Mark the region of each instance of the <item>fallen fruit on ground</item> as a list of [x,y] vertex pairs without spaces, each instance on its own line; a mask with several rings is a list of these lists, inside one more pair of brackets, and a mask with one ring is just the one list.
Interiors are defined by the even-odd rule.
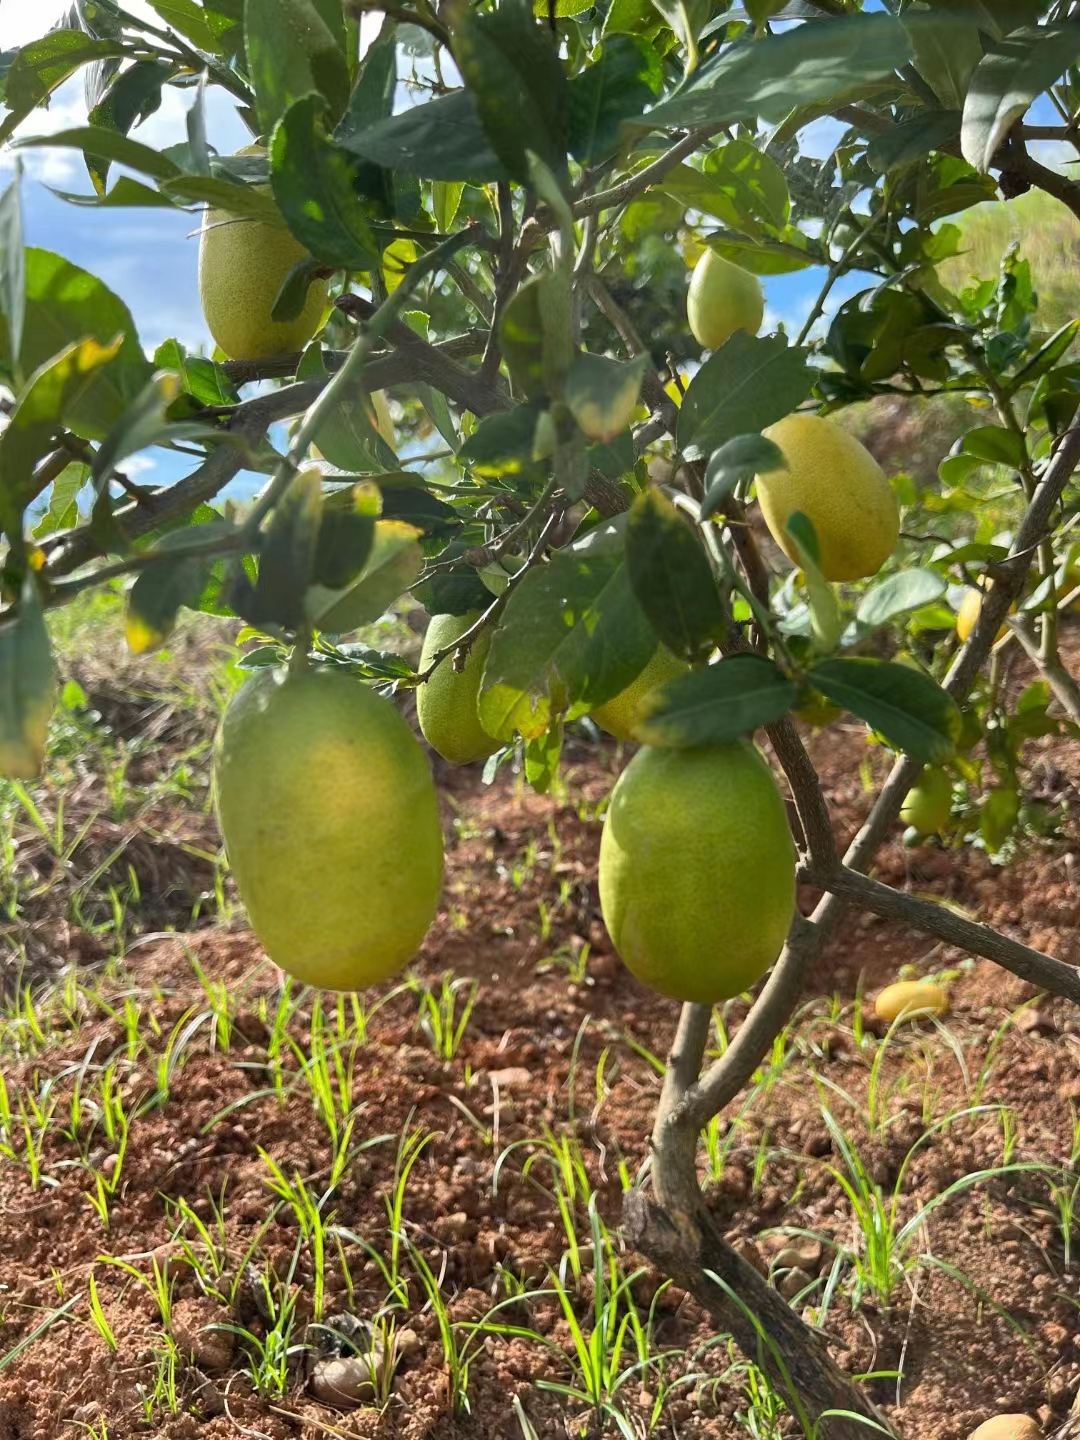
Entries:
[[899,535],[899,510],[896,498],[881,467],[861,442],[833,422],[815,415],[788,415],[762,433],[782,450],[789,468],[757,475],[757,496],[764,519],[776,542],[796,565],[802,561],[786,527],[791,514],[802,511],[813,523],[820,549],[819,568],[826,579],[837,582],[858,580],[875,574],[892,553]]
[[591,718],[604,730],[623,742],[639,738],[636,732],[642,718],[646,699],[657,687],[686,673],[689,667],[661,645],[634,681],[623,691],[591,712]]
[[[463,669],[459,672],[454,667],[454,656],[450,655],[442,661],[429,679],[417,688],[417,714],[420,728],[426,740],[444,759],[453,764],[464,765],[486,758],[500,748],[500,742],[485,730],[478,716],[478,695],[492,633],[488,626],[469,649]],[[426,632],[419,665],[420,672],[428,668],[437,653],[459,639],[479,617],[479,610],[460,616],[446,614],[433,616]]]
[[[278,223],[237,216],[222,210],[211,209],[204,214],[199,253],[199,293],[205,321],[217,345],[230,359],[264,359],[297,352],[305,346],[321,326],[327,308],[328,282],[324,279],[311,282],[301,313],[290,321],[274,321],[270,314],[280,291],[294,265],[308,257],[308,252],[293,236],[282,219]],[[239,154],[260,153],[255,146]]]
[[969,1435],[968,1440],[1042,1440],[1043,1431],[1035,1420],[1025,1414],[1004,1414],[982,1423]]
[[615,785],[603,830],[599,866],[600,907],[613,942],[626,967],[644,984],[673,999],[710,1004],[742,993],[774,963],[786,938],[795,909],[795,851],[781,794],[764,759],[750,743],[739,742],[708,748],[673,750],[642,747]]
[[698,342],[704,349],[717,350],[740,328],[755,336],[763,322],[764,300],[761,284],[757,276],[729,261],[711,249],[706,249],[694,267],[687,295],[687,315],[690,328]]
[[926,980],[898,982],[883,989],[875,999],[874,1010],[876,1017],[890,1024],[897,1019],[906,1020],[947,1014],[949,1007],[948,995],[940,985]]
[[945,771],[934,767],[925,771],[916,785],[908,792],[900,811],[900,818],[905,824],[913,827],[922,835],[941,834],[947,827],[951,816],[952,788],[951,780]]
[[387,978],[413,957],[435,915],[442,883],[443,847],[438,802],[428,763],[411,730],[389,701],[342,672],[323,666],[294,671],[263,670],[246,682],[227,708],[215,745],[214,776],[217,811],[229,861],[253,927],[272,961],[302,982],[326,989],[356,990]]

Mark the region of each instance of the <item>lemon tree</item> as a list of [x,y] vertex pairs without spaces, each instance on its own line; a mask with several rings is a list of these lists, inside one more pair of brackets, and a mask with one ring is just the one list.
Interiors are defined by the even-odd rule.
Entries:
[[[225,718],[215,763],[223,839],[254,928],[274,960],[309,983],[349,989],[387,978],[414,954],[438,906],[443,850],[428,746],[453,763],[516,767],[540,791],[554,784],[566,731],[640,745],[615,787],[602,843],[600,896],[615,946],[639,979],[681,1002],[653,1139],[651,1192],[627,1195],[625,1230],[782,1389],[809,1432],[845,1440],[886,1424],[789,1306],[714,1231],[696,1179],[700,1131],[736,1098],[803,995],[821,944],[847,907],[860,907],[1002,964],[1049,991],[1080,1000],[1075,971],[961,915],[870,878],[876,850],[900,825],[1001,859],[1053,832],[1056,814],[1024,792],[1029,742],[1080,730],[1080,691],[1058,644],[1078,601],[1079,316],[1045,322],[1023,243],[971,275],[964,236],[972,211],[1040,188],[1076,222],[1080,183],[1065,162],[1080,129],[1080,5],[1074,0],[698,0],[677,6],[611,0],[569,7],[500,0],[432,7],[426,0],[153,0],[134,15],[115,0],[95,0],[20,49],[0,52],[0,139],[8,161],[60,146],[86,165],[72,207],[178,209],[198,234],[205,353],[168,338],[150,354],[131,311],[106,283],[62,254],[25,244],[18,165],[0,196],[0,772],[25,778],[41,763],[56,691],[47,613],[93,585],[125,589],[128,645],[138,655],[166,643],[185,606],[239,620],[249,679]],[[862,830],[842,856],[799,726],[859,725],[893,765]],[[926,433],[950,435],[930,472],[894,473],[862,438],[882,403],[934,421]],[[430,619],[420,658],[364,648],[355,633],[396,607]],[[706,1066],[712,1002],[762,983],[737,1042]],[[186,457],[189,473],[171,483],[135,485],[124,467],[154,450]],[[150,146],[138,129],[168,93],[186,118],[175,144]],[[59,129],[40,112],[73,77],[85,84],[85,120]],[[214,92],[234,105],[251,143],[217,145]],[[808,918],[794,913],[798,880],[824,895]]]

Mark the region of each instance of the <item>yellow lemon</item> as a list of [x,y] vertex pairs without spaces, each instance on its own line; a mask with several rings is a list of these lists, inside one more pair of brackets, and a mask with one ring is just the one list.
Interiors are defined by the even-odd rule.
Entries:
[[[454,656],[447,657],[417,690],[417,711],[420,728],[426,740],[444,759],[454,764],[465,765],[487,757],[501,746],[483,727],[478,716],[478,694],[492,633],[488,627],[470,648],[462,672],[454,670]],[[460,616],[444,614],[432,617],[426,633],[420,661],[420,671],[426,669],[437,652],[456,641],[479,617],[479,610]]]
[[945,1015],[949,1008],[948,996],[942,987],[933,982],[923,980],[897,982],[881,991],[874,1002],[874,1013],[880,1019],[890,1024],[897,1019],[912,1019]]
[[781,794],[764,759],[749,743],[737,742],[714,747],[682,750],[642,747],[615,785],[602,834],[599,868],[600,899],[605,923],[622,961],[646,986],[674,999],[708,1004],[737,995],[753,984],[777,960],[795,911],[795,851]]
[[[279,292],[294,265],[309,256],[307,251],[293,236],[283,221],[268,221],[236,216],[222,210],[208,210],[204,216],[200,242],[198,279],[201,304],[208,328],[220,349],[231,359],[267,359],[300,351],[321,327],[327,307],[328,283],[325,279],[311,282],[301,314],[289,321],[274,321],[270,315]],[[239,154],[261,153],[258,147],[248,147]],[[269,192],[269,185],[257,188]]]
[[604,731],[625,742],[638,738],[636,733],[646,698],[659,686],[686,673],[689,667],[661,644],[645,667],[631,684],[616,696],[591,712],[591,717]]
[[442,883],[443,847],[437,796],[426,758],[410,729],[391,703],[362,683],[328,665],[292,672],[264,669],[247,681],[228,706],[216,740],[214,762],[216,807],[229,861],[254,929],[272,961],[304,983],[328,989],[355,990],[390,977],[414,955],[436,913]]
[[763,322],[764,300],[761,284],[756,276],[727,260],[711,249],[707,249],[694,267],[687,295],[687,315],[690,328],[701,347],[713,350],[720,348],[736,331],[743,329],[755,336]]
[[800,557],[785,529],[791,514],[802,511],[814,525],[820,548],[820,570],[829,581],[850,581],[874,575],[893,551],[899,535],[899,511],[896,498],[881,467],[857,439],[829,420],[813,415],[792,414],[762,432],[781,449],[790,467],[757,476],[757,497],[767,525],[777,543],[797,565]]
[[[955,623],[958,637],[962,643],[966,643],[974,629],[980,615],[984,597],[983,593],[988,587],[985,577],[980,577],[979,588],[968,588],[958,609]],[[995,644],[1009,633],[1008,625],[1001,625],[995,639]],[[1015,605],[1010,608],[1010,613],[1015,613]]]

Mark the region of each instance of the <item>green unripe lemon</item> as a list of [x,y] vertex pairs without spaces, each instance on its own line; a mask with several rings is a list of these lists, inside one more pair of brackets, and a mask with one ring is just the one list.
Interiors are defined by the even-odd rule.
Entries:
[[[199,291],[204,318],[217,345],[231,359],[263,359],[294,353],[307,344],[321,326],[327,308],[328,282],[324,279],[311,282],[301,314],[290,321],[273,321],[270,314],[283,284],[296,262],[308,258],[308,252],[293,236],[284,223],[235,216],[223,210],[209,210],[204,214],[199,253]],[[261,153],[259,147],[249,147],[240,154]]]
[[913,827],[922,835],[939,834],[947,828],[951,816],[952,784],[947,774],[942,769],[927,769],[914,788],[908,792],[900,811],[900,818],[905,824]]
[[850,581],[874,575],[894,550],[899,534],[899,505],[883,471],[863,445],[854,437],[833,422],[815,415],[792,414],[762,432],[781,449],[790,467],[757,476],[757,495],[762,514],[775,541],[797,565],[801,559],[785,528],[792,513],[803,512],[813,523],[820,547],[820,570],[828,581]]
[[646,698],[659,686],[686,673],[689,667],[661,645],[634,681],[623,691],[591,712],[591,718],[606,732],[624,742],[638,738],[637,731]]
[[304,983],[327,989],[354,990],[386,979],[413,957],[436,913],[442,883],[443,847],[438,802],[428,763],[411,730],[389,701],[340,671],[322,666],[291,672],[263,669],[246,682],[226,710],[215,745],[214,771],[217,812],[231,867],[254,929],[272,961]]
[[743,329],[755,336],[763,322],[764,300],[761,284],[756,276],[727,260],[711,249],[706,249],[695,266],[687,294],[687,316],[692,333],[703,348],[717,350],[737,331]]
[[[464,765],[486,758],[500,748],[500,743],[483,728],[478,715],[479,690],[491,638],[490,628],[483,632],[469,650],[463,671],[455,671],[452,656],[444,660],[417,691],[417,711],[420,728],[426,740],[443,758],[453,764]],[[438,651],[452,644],[476,621],[480,612],[474,611],[462,616],[435,615],[429,623],[420,660],[421,671],[427,668]]]
[[780,792],[764,759],[749,743],[737,742],[714,747],[683,750],[642,747],[615,785],[603,830],[599,866],[600,900],[605,923],[623,963],[647,986],[675,999],[709,1004],[739,994],[755,982],[775,961],[785,941],[795,909],[795,849]]

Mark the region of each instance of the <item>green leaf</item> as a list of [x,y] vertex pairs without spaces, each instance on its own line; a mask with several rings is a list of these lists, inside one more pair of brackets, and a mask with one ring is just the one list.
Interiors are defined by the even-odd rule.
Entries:
[[796,511],[789,516],[785,527],[788,535],[795,545],[805,580],[810,613],[810,631],[817,649],[826,653],[834,649],[843,633],[843,620],[836,592],[820,571],[820,545],[813,523],[802,511]]
[[77,497],[89,479],[90,467],[80,462],[73,462],[66,467],[52,484],[47,509],[33,529],[33,538],[38,539],[73,527],[79,523],[80,515]]
[[314,585],[308,594],[308,617],[319,629],[332,634],[343,634],[377,621],[416,580],[423,569],[423,552],[420,543],[420,532],[414,527],[397,520],[379,520],[376,524],[371,551],[360,578],[350,589],[335,593]]
[[961,115],[959,110],[928,110],[891,127],[872,141],[867,148],[866,157],[872,168],[882,174],[890,170],[910,163],[955,140],[960,133]]
[[[174,74],[174,67],[164,61],[146,60],[137,62],[116,76],[103,98],[88,114],[90,127],[104,128],[123,135],[160,108],[163,84]],[[108,157],[97,157],[87,152],[87,164],[91,179],[98,194],[104,194],[110,162]]]
[[213,53],[219,51],[219,39],[222,29],[220,25],[215,26],[209,16],[192,0],[148,0],[151,6],[159,16],[193,43],[196,48]]
[[611,527],[570,548],[557,551],[549,563],[531,570],[512,594],[490,647],[478,706],[482,724],[489,733],[507,741],[517,730],[528,740],[544,734],[556,717],[583,713],[614,697],[635,679],[656,650],[656,636],[631,591],[624,554]]
[[660,58],[652,47],[630,35],[612,34],[603,41],[598,58],[569,81],[568,143],[571,154],[582,166],[595,164],[613,154],[618,148],[622,122],[643,112],[663,87],[663,72]]
[[173,179],[161,181],[161,188],[170,198],[177,197],[188,202],[201,203],[226,211],[234,217],[241,216],[280,224],[280,216],[274,200],[269,193],[252,185],[238,184],[217,175],[182,175]]
[[432,186],[432,212],[437,229],[446,234],[452,229],[461,200],[464,188],[464,182],[433,181]]
[[356,132],[338,133],[337,139],[347,148],[384,167],[408,175],[437,180],[482,183],[506,180],[508,172],[487,139],[472,93],[460,89]]
[[544,322],[545,299],[550,280],[549,272],[528,279],[509,300],[502,312],[499,325],[500,349],[516,391],[530,400],[542,398],[547,392],[544,369]]
[[928,677],[908,666],[866,657],[826,659],[807,672],[810,683],[831,701],[865,720],[894,747],[926,764],[939,764],[951,758],[961,731],[961,713],[952,698]]
[[1080,318],[1067,321],[1041,345],[1036,352],[1021,368],[1012,379],[1011,386],[1014,390],[1022,385],[1034,382],[1049,371],[1070,349],[1080,329]]
[[330,590],[341,590],[351,585],[363,571],[373,544],[376,523],[382,511],[381,497],[378,488],[372,482],[360,482],[325,497],[319,527],[313,573],[316,582]]
[[[423,606],[429,615],[445,614],[464,615],[477,610],[484,610],[491,602],[491,594],[475,569],[464,564],[450,573],[436,575],[414,588],[413,595]],[[440,563],[460,558],[467,547],[464,542],[454,541],[439,554]]]
[[526,0],[503,0],[498,9],[484,12],[467,9],[453,29],[454,58],[476,103],[477,112],[490,145],[512,178],[524,183],[530,179],[527,151],[534,154],[566,185],[569,97],[566,78],[556,47],[547,31],[537,22]]
[[727,743],[749,734],[755,729],[775,723],[791,710],[797,695],[797,686],[780,671],[773,661],[763,656],[742,653],[692,671],[659,687],[646,698],[637,728],[643,743],[667,747],[686,748]]
[[786,457],[775,443],[758,433],[738,435],[723,444],[710,455],[705,474],[705,494],[700,507],[700,519],[705,520],[712,516],[729,497],[741,481],[748,480],[757,474],[788,468]]
[[954,15],[932,15],[908,10],[902,21],[912,37],[916,69],[934,92],[941,105],[952,110],[962,110],[972,74],[982,59],[983,49],[977,25]]
[[238,404],[239,394],[227,371],[219,364],[200,356],[189,356],[184,346],[174,338],[163,342],[154,353],[154,369],[175,371],[180,374],[184,391],[201,405],[210,406]]
[[334,136],[338,143],[350,148],[350,139],[391,116],[397,84],[396,36],[392,33],[379,35],[363,57],[361,73],[350,99],[348,108]]
[[318,260],[331,267],[354,270],[370,270],[379,264],[379,248],[372,234],[357,187],[358,162],[354,156],[325,136],[319,120],[325,104],[319,96],[310,94],[290,105],[275,129],[271,144],[271,176],[274,198],[292,233]]
[[51,447],[57,431],[66,420],[68,414],[86,394],[96,373],[114,358],[121,344],[119,335],[110,346],[103,346],[93,339],[87,339],[70,346],[33,373],[18,400],[5,430],[0,435],[0,525],[13,543],[20,536],[22,515],[27,505],[40,493],[34,478],[34,467]]
[[0,196],[0,314],[6,322],[10,346],[17,355],[21,346],[26,306],[26,257],[23,236],[20,181],[21,176],[18,172],[11,184]]
[[127,207],[158,208],[182,208],[182,200],[173,200],[169,195],[122,174],[115,181],[111,189],[103,195],[91,193],[62,191],[48,186],[51,192],[66,203],[84,208],[118,208]]
[[479,476],[496,478],[521,476],[531,478],[540,473],[538,465],[532,460],[533,444],[539,413],[538,407],[521,405],[509,411],[492,414],[483,419],[458,452],[458,460],[469,467]]
[[305,620],[305,594],[312,578],[322,514],[322,474],[316,467],[309,467],[296,475],[285,494],[273,511],[260,541],[258,575],[253,591],[240,611],[251,625],[297,629]]
[[170,421],[167,412],[182,392],[183,378],[175,371],[161,371],[153,376],[141,392],[130,404],[103,440],[94,458],[92,475],[99,489],[107,480],[112,470],[126,458],[155,444],[181,440],[211,440],[223,434],[213,426],[191,421]]
[[636,498],[631,508],[626,533],[626,554],[633,593],[658,636],[672,652],[692,662],[703,660],[725,636],[728,618],[709,563],[700,540],[680,516],[674,505],[656,490],[646,491]]
[[375,476],[382,495],[382,513],[384,518],[404,521],[418,529],[427,538],[442,538],[461,528],[462,517],[452,506],[439,499],[426,488],[421,476],[413,472],[399,471]]
[[1001,426],[989,425],[969,430],[964,436],[962,443],[963,453],[974,457],[983,462],[1003,465],[1013,469],[1019,468],[1025,456],[1025,444],[1022,435]]
[[839,99],[864,82],[888,76],[912,58],[912,42],[901,24],[887,14],[866,13],[817,23],[808,23],[755,41],[739,41],[699,67],[671,97],[650,111],[643,122],[656,129],[724,125],[761,118],[777,123],[795,108]]
[[1080,23],[1049,26],[1029,26],[1013,31],[982,59],[972,75],[964,106],[960,145],[965,159],[979,171],[986,172],[1015,121],[1022,118],[1035,99],[1059,78],[1080,56]]
[[727,259],[758,275],[786,274],[798,271],[823,262],[823,256],[815,251],[805,235],[796,226],[789,226],[774,236],[764,234],[750,241],[730,232],[716,232],[706,237],[709,246]]
[[787,224],[790,208],[788,186],[782,170],[775,160],[745,139],[736,139],[708,153],[701,170],[685,164],[675,167],[662,182],[662,189],[693,207],[717,218],[733,228],[754,234],[762,223],[781,229]]
[[28,137],[14,142],[15,148],[35,148],[48,147],[75,148],[83,151],[84,155],[119,163],[161,181],[173,180],[183,175],[180,167],[166,155],[125,135],[99,125],[88,125],[63,130],[47,135]]
[[[136,655],[149,653],[163,645],[173,632],[179,610],[183,607],[198,609],[214,562],[212,557],[169,554],[170,546],[191,544],[192,528],[187,528],[164,535],[157,546],[162,555],[141,571],[128,594],[125,617],[125,637],[129,650]],[[233,528],[225,522],[212,522],[198,527],[199,538],[210,540],[215,533],[225,536]]]
[[83,65],[111,57],[120,57],[126,54],[126,48],[116,40],[95,38],[78,29],[59,29],[27,44],[17,52],[4,81],[3,102],[10,112],[0,124],[0,144],[4,143],[25,118]]
[[25,779],[33,778],[39,773],[47,739],[49,721],[56,702],[56,681],[48,632],[34,579],[28,576],[23,586],[17,614],[0,621],[0,776]]
[[262,132],[267,136],[292,103],[314,91],[323,96],[336,119],[344,113],[351,85],[343,49],[311,0],[244,0],[244,34],[249,71],[255,91]]
[[649,361],[647,356],[641,356],[629,362],[619,362],[607,357],[584,352],[576,357],[566,378],[564,398],[580,428],[589,439],[607,443],[613,440],[625,430],[637,405],[643,377]]
[[993,854],[1000,850],[1015,828],[1020,808],[1020,797],[1015,785],[1009,787],[999,786],[990,790],[983,799],[980,815],[980,832],[989,853]]
[[368,474],[398,469],[397,458],[390,446],[378,431],[374,409],[369,396],[360,389],[340,401],[323,420],[313,441],[328,462],[344,472]]
[[26,311],[19,357],[13,357],[5,325],[0,325],[0,377],[31,374],[73,343],[91,337],[107,347],[119,336],[123,342],[113,361],[90,378],[90,383],[69,404],[64,419],[69,428],[86,438],[99,439],[107,432],[154,373],[140,347],[134,322],[126,306],[96,277],[54,253],[30,247],[26,252]]
[[947,585],[945,578],[936,571],[923,568],[898,571],[873,585],[862,597],[857,610],[857,618],[860,623],[870,627],[883,625],[896,616],[932,603],[944,595]]
[[542,735],[528,740],[524,748],[525,770],[526,780],[537,794],[548,794],[557,777],[563,741],[563,722],[558,718]]
[[815,375],[806,367],[806,350],[789,346],[784,338],[751,336],[745,331],[737,331],[697,372],[686,391],[678,421],[678,447],[688,459],[702,459],[733,437],[753,430],[762,430],[792,412],[810,393]]

